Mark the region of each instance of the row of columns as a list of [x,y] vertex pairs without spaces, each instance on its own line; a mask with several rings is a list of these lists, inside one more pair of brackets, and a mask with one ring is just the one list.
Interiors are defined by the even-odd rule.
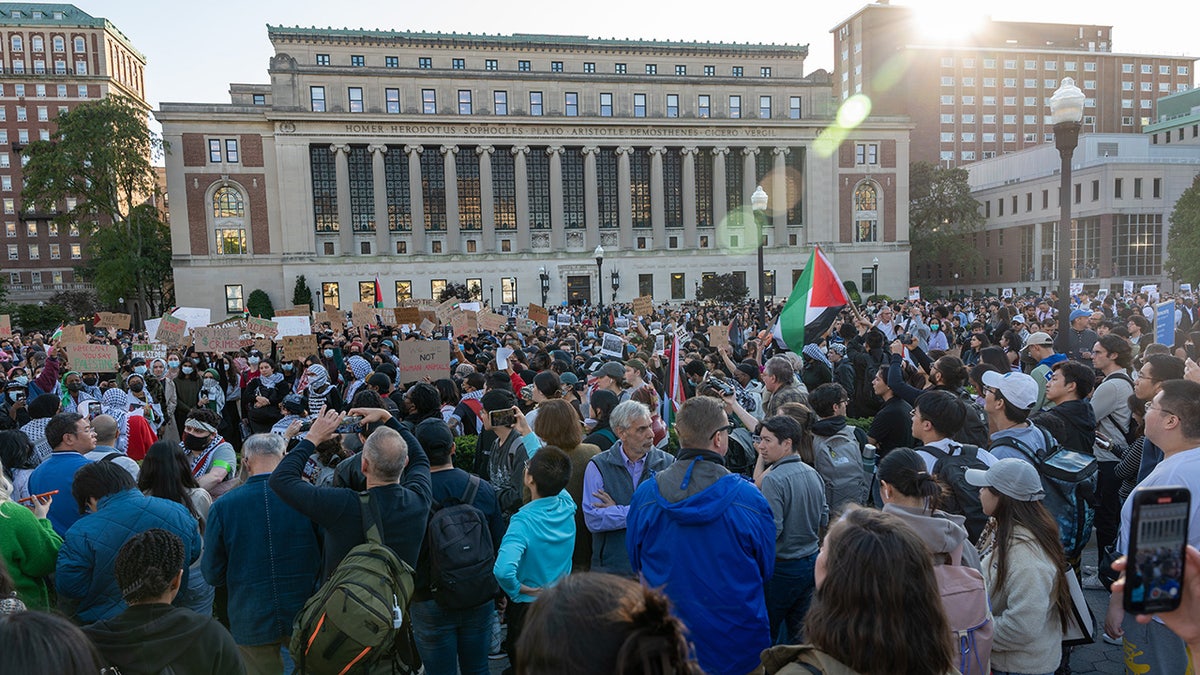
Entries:
[[[460,229],[456,153],[473,151],[454,145],[442,145],[438,150],[443,158],[447,225],[443,253],[465,253],[465,243]],[[410,253],[427,252],[423,199],[421,155],[429,150],[421,145],[404,145],[402,151],[407,155],[411,219]],[[372,157],[376,252],[391,252],[393,233],[388,229],[385,153],[401,148],[380,144],[366,146]],[[351,222],[349,163],[350,144],[334,144],[329,147],[335,158],[340,250],[343,255],[354,255],[355,234]],[[496,147],[480,144],[472,149],[479,156],[482,228],[481,252],[498,252],[491,157]],[[762,185],[771,197],[768,215],[777,244],[786,241],[787,223],[786,160],[790,147],[774,147],[770,184]],[[525,145],[508,148],[514,157],[516,208],[516,252],[531,252],[531,242],[527,156],[533,149]],[[697,146],[679,147],[682,157],[681,183],[684,250],[697,248],[696,171]],[[549,158],[551,218],[550,243],[552,251],[564,251],[566,232],[563,207],[562,144],[544,148]],[[652,249],[667,249],[663,156],[667,146],[650,147]],[[635,149],[630,145],[615,148],[618,164],[618,212],[619,248],[633,249],[635,234],[632,222],[630,156]],[[582,150],[584,165],[586,251],[600,243],[597,164],[598,146],[584,146]],[[715,223],[727,212],[726,174],[728,147],[712,148],[712,206]],[[756,186],[756,155],[765,148],[747,147],[742,148],[743,176],[742,203],[747,205]]]

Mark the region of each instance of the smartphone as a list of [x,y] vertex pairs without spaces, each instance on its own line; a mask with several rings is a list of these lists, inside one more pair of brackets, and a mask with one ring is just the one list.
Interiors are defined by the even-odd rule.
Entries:
[[342,419],[341,425],[337,428],[336,433],[343,434],[354,433],[358,433],[362,431],[362,422],[363,418],[360,416],[347,416]]
[[1188,541],[1188,523],[1190,511],[1190,491],[1184,487],[1168,486],[1134,490],[1130,497],[1133,501],[1128,550],[1123,604],[1126,612],[1138,614],[1150,614],[1175,610],[1179,607],[1182,597],[1185,551]]
[[511,408],[507,409],[496,410],[489,413],[490,421],[490,426],[494,427],[505,426],[511,426],[515,425],[516,419],[516,414]]
[[97,401],[88,401],[88,415],[89,419],[93,419],[102,413],[102,403]]

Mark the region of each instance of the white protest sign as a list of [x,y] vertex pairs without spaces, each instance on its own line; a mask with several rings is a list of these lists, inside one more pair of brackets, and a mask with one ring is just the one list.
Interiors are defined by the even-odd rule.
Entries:
[[467,302],[463,303],[461,301],[458,305],[459,309],[466,311],[470,311],[477,312],[481,311],[481,303],[477,302]]
[[144,323],[146,332],[150,341],[155,343],[155,338],[162,318],[155,318],[153,319],[146,319]]
[[1181,283],[1179,286],[1179,290],[1181,293],[1188,294],[1192,293],[1192,283]]
[[1013,288],[1004,288],[1002,291],[1002,298],[1012,298],[1014,294]]
[[600,353],[602,355],[620,358],[623,356],[624,342],[623,338],[618,335],[610,333],[604,333],[602,337],[602,343]]
[[921,296],[919,286],[914,286],[908,288],[908,299],[911,301],[915,301],[920,300]]
[[1083,289],[1083,282],[1071,282],[1069,286],[1069,293],[1072,295],[1077,295],[1082,293]]
[[1123,294],[1129,294],[1133,293],[1134,287],[1134,282],[1131,280],[1124,280],[1123,285]]
[[171,312],[171,315],[187,322],[187,327],[184,332],[185,336],[189,334],[192,328],[205,327],[211,323],[211,310],[207,308],[180,307]]
[[311,322],[308,316],[276,316],[274,320],[277,325],[277,337],[296,336],[308,335],[311,334]]

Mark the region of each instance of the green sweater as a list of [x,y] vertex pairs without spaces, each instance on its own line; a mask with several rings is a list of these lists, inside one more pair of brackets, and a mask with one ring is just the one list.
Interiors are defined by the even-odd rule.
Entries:
[[49,520],[36,517],[31,510],[15,502],[4,501],[0,503],[0,549],[19,596],[29,609],[49,610],[49,595],[45,577],[55,571],[57,553],[63,542],[62,538],[54,531]]

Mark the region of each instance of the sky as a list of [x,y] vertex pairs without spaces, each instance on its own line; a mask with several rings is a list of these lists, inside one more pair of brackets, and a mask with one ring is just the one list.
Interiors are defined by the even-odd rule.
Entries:
[[[200,2],[173,0],[75,0],[78,7],[92,15],[110,19],[146,57],[147,98],[155,108],[161,102],[227,103],[229,83],[266,83],[271,48],[265,25],[501,33],[544,33],[639,39],[809,44],[806,72],[833,66],[831,28],[867,4],[862,0],[807,1],[773,0],[740,3],[622,0],[571,3],[545,0],[471,0],[382,2],[311,0],[207,0]],[[926,11],[931,31],[949,36],[971,22],[963,6],[977,6],[976,16],[990,15],[997,20],[1113,25],[1113,51],[1200,56],[1200,43],[1193,21],[1185,20],[1178,0],[1102,0],[1081,4],[1035,0],[1008,0],[993,7],[971,0],[896,0],[900,4]]]

